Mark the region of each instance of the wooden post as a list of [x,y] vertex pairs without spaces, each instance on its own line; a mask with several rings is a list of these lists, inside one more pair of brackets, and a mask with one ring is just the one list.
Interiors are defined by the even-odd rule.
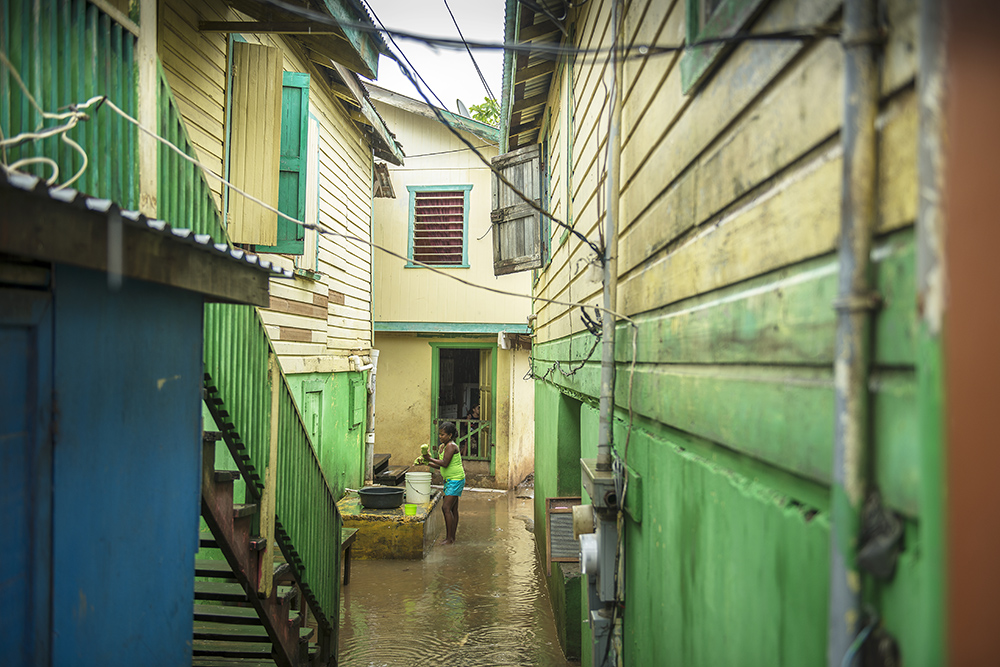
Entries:
[[[139,31],[137,43],[138,77],[139,84],[138,97],[138,120],[141,126],[153,131],[158,131],[158,98],[160,87],[157,65],[158,25],[157,0],[139,0]],[[139,130],[138,135],[139,201],[139,211],[147,216],[155,218],[157,214],[158,182],[158,142],[146,133]]]
[[266,541],[266,546],[263,552],[258,583],[258,593],[265,597],[270,596],[273,586],[274,560],[273,548],[274,538],[275,507],[278,451],[279,416],[279,390],[281,377],[276,356],[272,352],[269,356],[271,396],[269,453],[265,477],[265,484],[261,500],[260,533]]

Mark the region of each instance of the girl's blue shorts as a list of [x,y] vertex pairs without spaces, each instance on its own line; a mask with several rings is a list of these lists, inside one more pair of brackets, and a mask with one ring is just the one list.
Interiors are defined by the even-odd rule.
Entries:
[[459,480],[444,480],[444,496],[461,496],[465,485],[465,479]]

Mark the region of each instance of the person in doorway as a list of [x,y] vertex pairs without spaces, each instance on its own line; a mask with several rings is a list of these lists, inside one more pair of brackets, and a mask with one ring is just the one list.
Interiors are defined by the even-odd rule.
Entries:
[[468,455],[470,448],[474,455],[479,451],[478,444],[479,437],[478,434],[479,427],[478,423],[481,415],[479,404],[475,404],[467,413],[465,419],[468,420],[463,423],[463,437],[461,438],[460,451],[463,456]]
[[441,423],[438,430],[439,446],[439,458],[434,458],[425,453],[424,459],[431,467],[440,469],[444,482],[444,497],[442,501],[442,511],[446,528],[446,537],[442,544],[451,544],[455,542],[459,517],[458,509],[460,497],[464,488],[465,480],[465,473],[459,448],[455,441],[459,434],[454,423],[446,421]]

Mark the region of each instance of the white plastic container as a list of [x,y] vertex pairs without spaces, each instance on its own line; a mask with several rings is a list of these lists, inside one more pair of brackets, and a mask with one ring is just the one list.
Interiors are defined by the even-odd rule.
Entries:
[[406,503],[416,504],[429,502],[430,496],[431,472],[405,472]]

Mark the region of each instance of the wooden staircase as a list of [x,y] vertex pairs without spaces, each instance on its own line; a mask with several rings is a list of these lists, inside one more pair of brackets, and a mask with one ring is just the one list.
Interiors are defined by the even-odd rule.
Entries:
[[[257,505],[233,503],[234,482],[241,476],[240,471],[215,470],[215,447],[222,434],[209,432],[203,438],[202,515],[211,532],[202,534],[200,547],[219,548],[226,560],[197,559],[195,570],[195,598],[193,636],[193,665],[208,667],[275,665],[282,667],[296,667],[309,664],[322,653],[329,655],[329,647],[318,647],[310,654],[309,648],[313,630],[305,626],[307,606],[302,600],[288,563],[275,562],[273,583],[269,596],[258,593],[264,561],[265,541],[253,534]],[[257,481],[248,475],[244,478],[248,485]]]

